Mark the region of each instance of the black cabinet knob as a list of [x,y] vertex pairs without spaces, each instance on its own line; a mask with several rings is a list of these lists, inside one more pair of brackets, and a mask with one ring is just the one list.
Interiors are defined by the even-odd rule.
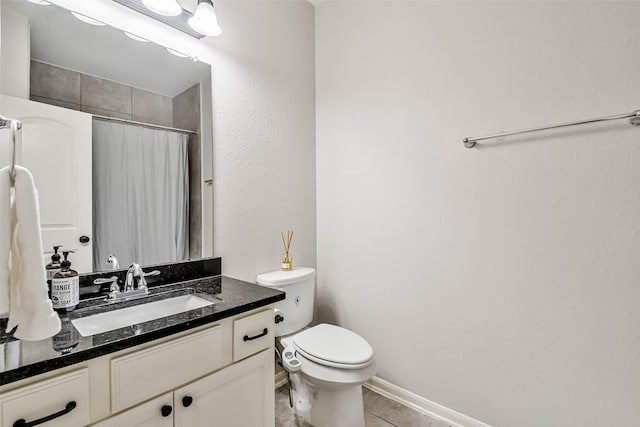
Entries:
[[84,235],[79,238],[79,242],[85,244],[90,242],[90,238],[87,236]]
[[161,409],[161,413],[163,417],[168,417],[172,412],[172,406],[168,405],[164,405]]
[[280,323],[284,321],[284,317],[282,315],[278,314],[277,314],[274,319],[276,324]]
[[183,397],[182,402],[184,407],[188,407],[193,403],[193,399],[191,396],[187,395]]

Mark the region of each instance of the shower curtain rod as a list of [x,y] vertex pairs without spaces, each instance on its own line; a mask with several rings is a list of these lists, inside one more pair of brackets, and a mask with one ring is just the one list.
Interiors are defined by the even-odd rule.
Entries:
[[189,130],[164,126],[152,124],[136,121],[105,116],[99,115],[92,115],[92,117],[99,120],[117,122],[139,126],[154,129],[173,131],[177,132],[193,134],[197,134],[197,132]]
[[515,135],[552,129],[600,122],[624,119],[629,119],[630,125],[640,126],[640,110],[636,110],[630,113],[616,115],[580,121],[566,123],[516,131],[506,132],[480,137],[472,137],[464,138],[463,141],[464,146],[468,148],[473,148],[476,144],[476,142],[483,140]]

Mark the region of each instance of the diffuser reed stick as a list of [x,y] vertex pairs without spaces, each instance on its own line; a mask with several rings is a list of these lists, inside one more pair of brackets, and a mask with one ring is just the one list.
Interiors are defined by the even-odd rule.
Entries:
[[285,254],[284,260],[282,262],[282,271],[291,271],[293,268],[292,259],[289,254],[292,242],[293,236],[293,231],[288,231],[286,240],[283,233],[281,232],[282,241],[284,246]]

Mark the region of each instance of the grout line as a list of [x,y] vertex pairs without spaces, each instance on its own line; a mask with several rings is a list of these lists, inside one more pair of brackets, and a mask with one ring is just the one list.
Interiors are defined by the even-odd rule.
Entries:
[[365,411],[365,413],[367,413],[374,417],[383,421],[387,424],[391,425],[395,427],[399,427],[398,425],[393,422],[388,420],[385,418],[375,414],[375,413],[369,411]]

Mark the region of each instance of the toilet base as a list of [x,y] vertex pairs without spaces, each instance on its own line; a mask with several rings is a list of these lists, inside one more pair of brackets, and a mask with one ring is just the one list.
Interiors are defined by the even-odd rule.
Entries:
[[293,389],[294,409],[297,415],[303,418],[314,427],[365,427],[364,411],[361,385],[354,385],[346,388],[332,389],[320,389],[303,380],[300,375],[291,375]]

